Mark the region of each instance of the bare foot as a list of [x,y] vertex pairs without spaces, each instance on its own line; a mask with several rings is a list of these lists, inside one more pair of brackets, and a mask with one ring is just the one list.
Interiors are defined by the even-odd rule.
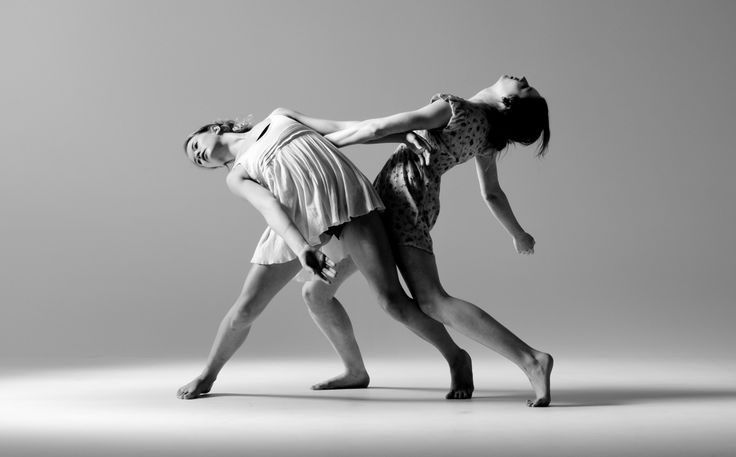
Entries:
[[536,400],[527,400],[527,406],[532,407],[547,407],[550,403],[551,399],[550,386],[550,377],[552,370],[554,361],[550,354],[540,352],[534,355],[534,362],[525,370],[527,375],[536,394]]
[[215,380],[215,378],[204,377],[200,376],[178,389],[177,396],[180,399],[193,399],[198,397],[203,394],[209,393]]
[[369,385],[370,379],[368,373],[364,371],[354,373],[348,372],[341,375],[311,386],[312,391],[313,390],[351,389],[365,388]]
[[472,366],[472,359],[466,351],[461,350],[461,354],[450,364],[451,376],[451,389],[446,395],[445,399],[471,399],[474,389]]

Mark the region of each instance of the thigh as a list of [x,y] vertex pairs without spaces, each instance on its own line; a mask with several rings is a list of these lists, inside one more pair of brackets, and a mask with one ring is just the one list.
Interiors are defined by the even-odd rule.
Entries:
[[336,274],[335,278],[328,284],[318,279],[314,279],[304,284],[303,291],[305,295],[310,295],[314,297],[325,298],[330,299],[335,296],[339,288],[351,275],[357,271],[357,266],[350,256],[340,260],[335,266]]
[[393,245],[405,245],[417,247],[432,252],[432,242],[429,233],[437,218],[439,211],[439,180],[428,170],[418,167],[414,159],[405,154],[396,153],[381,171],[374,184],[386,207],[385,211],[382,216],[387,233]]
[[239,297],[240,303],[254,311],[261,312],[270,301],[296,274],[300,270],[301,266],[298,260],[296,259],[285,263],[267,265],[257,264],[253,264],[247,275]]
[[346,225],[343,231],[342,239],[348,254],[352,257],[357,267],[366,278],[373,289],[381,295],[401,291],[395,262],[385,230],[379,216],[375,211],[353,220]]
[[429,301],[433,298],[447,295],[441,283],[434,254],[418,248],[410,246],[395,246],[396,259],[402,275],[413,298],[421,303]]

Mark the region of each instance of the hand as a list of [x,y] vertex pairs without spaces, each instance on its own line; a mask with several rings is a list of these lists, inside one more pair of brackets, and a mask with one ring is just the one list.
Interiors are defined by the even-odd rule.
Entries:
[[517,253],[527,255],[534,254],[534,250],[535,240],[530,234],[524,232],[518,236],[514,238],[514,245]]
[[299,257],[300,262],[304,268],[310,271],[322,281],[330,285],[332,279],[334,279],[336,275],[335,265],[333,261],[329,259],[326,255],[316,248],[309,246],[300,252]]
[[412,131],[406,133],[404,144],[419,157],[420,164],[424,166],[428,166],[430,161],[430,147],[426,140]]

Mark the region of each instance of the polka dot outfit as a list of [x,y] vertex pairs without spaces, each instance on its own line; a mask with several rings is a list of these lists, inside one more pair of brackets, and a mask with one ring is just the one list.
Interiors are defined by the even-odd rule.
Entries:
[[450,94],[438,94],[432,97],[431,101],[443,100],[449,104],[453,113],[445,128],[418,132],[432,148],[429,166],[422,166],[418,160],[418,156],[402,144],[384,166],[373,183],[387,210],[383,214],[385,225],[393,244],[399,246],[411,246],[432,253],[432,240],[430,234],[439,214],[440,208],[439,200],[441,176],[451,168],[466,161],[475,156],[492,153],[486,142],[489,126],[481,107]]

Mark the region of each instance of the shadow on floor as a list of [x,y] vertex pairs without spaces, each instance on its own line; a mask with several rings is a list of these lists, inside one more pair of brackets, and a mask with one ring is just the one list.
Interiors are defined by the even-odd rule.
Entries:
[[[609,387],[552,390],[553,398],[551,407],[569,407],[614,406],[684,401],[736,400],[736,389],[727,389],[691,388],[687,387],[677,388],[668,387],[659,389],[651,387],[631,387],[623,388],[613,386]],[[232,397],[255,398],[271,398],[300,400],[378,402],[399,403],[435,403],[446,402],[444,395],[447,389],[437,388],[421,388],[378,386],[365,389],[320,391],[302,395],[288,394],[272,394],[216,393],[204,395],[200,398]],[[531,396],[531,391],[508,391],[476,390],[471,403],[484,402],[516,402],[525,403]],[[396,391],[408,393],[406,397],[396,396]],[[457,400],[462,403],[467,400]]]

